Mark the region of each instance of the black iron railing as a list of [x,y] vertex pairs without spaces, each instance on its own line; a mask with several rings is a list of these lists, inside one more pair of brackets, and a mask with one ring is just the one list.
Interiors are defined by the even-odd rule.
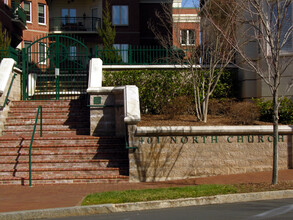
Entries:
[[60,31],[64,32],[87,31],[92,31],[97,32],[98,29],[101,28],[101,19],[97,17],[56,17],[50,19],[50,24],[49,31],[51,32]]

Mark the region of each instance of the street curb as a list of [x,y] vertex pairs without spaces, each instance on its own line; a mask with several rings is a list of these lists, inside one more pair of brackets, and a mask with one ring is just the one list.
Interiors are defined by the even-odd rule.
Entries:
[[276,199],[293,198],[293,190],[284,190],[280,191],[272,191],[252,193],[231,194],[225,195],[220,195],[204,197],[190,198],[171,200],[165,200],[144,202],[117,204],[91,205],[93,206],[81,206],[65,208],[43,209],[39,210],[35,210],[12,212],[0,213],[0,220],[16,220],[37,219],[54,218],[58,218],[74,216],[81,216],[122,212],[136,211],[154,209],[169,208],[178,207],[193,206],[202,205],[217,204],[228,203],[243,202],[263,200]]

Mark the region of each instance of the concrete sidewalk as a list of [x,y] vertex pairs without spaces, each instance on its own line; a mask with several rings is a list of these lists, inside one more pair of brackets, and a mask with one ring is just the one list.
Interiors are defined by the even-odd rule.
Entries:
[[[27,186],[0,186],[0,212],[9,212],[41,209],[58,208],[79,206],[84,197],[90,193],[99,192],[135,189],[157,188],[161,187],[182,186],[200,184],[224,184],[247,183],[260,183],[262,182],[271,183],[271,172],[260,172],[258,173],[254,173],[231,175],[220,176],[201,178],[197,178],[185,180],[171,181],[155,183],[138,183],[116,184],[91,184],[45,185],[39,185],[31,187]],[[279,181],[293,181],[293,170],[283,170],[279,172]]]

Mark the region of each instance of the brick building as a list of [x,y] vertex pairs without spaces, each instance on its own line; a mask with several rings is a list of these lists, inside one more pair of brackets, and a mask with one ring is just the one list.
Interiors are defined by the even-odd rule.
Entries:
[[[93,49],[95,45],[102,43],[97,30],[102,24],[102,15],[106,0],[83,0],[85,1],[77,0],[47,0],[49,8],[50,20],[49,19],[50,24],[49,33],[60,34],[73,34],[83,38],[89,48]],[[152,0],[114,0],[109,1],[110,11],[112,18],[112,24],[115,28],[116,32],[115,47],[126,49],[131,45],[151,45],[158,44],[152,32],[148,28],[148,21],[155,16],[155,11],[160,9],[162,2],[168,2],[165,0],[158,1]]]
[[191,8],[182,8],[181,4],[182,0],[174,0],[173,3],[173,8],[172,12],[173,16],[173,45],[179,48],[186,49],[188,49],[188,47],[194,47],[198,46],[200,41],[199,37],[200,23],[200,18],[198,15],[199,10],[195,7]]
[[26,14],[27,19],[26,24],[27,28],[23,33],[23,41],[21,45],[18,46],[22,48],[25,47],[31,43],[42,35],[47,35],[49,31],[49,10],[47,5],[46,0],[31,0],[29,1],[23,1],[21,5],[24,10]]
[[26,27],[26,23],[25,16],[24,12],[20,6],[20,0],[16,1],[6,0],[5,0],[0,1],[0,20],[2,23],[2,27],[7,30],[8,33],[11,39],[11,46],[15,48],[22,40],[23,31]]

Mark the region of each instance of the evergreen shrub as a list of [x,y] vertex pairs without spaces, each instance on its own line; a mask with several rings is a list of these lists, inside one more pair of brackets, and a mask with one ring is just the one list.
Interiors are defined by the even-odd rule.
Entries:
[[[279,109],[279,123],[284,124],[293,124],[293,103],[289,98],[285,98],[281,101]],[[264,99],[254,99],[255,104],[259,107],[260,111],[260,120],[263,121],[269,122],[273,122],[273,102],[270,100],[265,101]]]
[[[170,70],[125,70],[123,71],[103,71],[104,79],[103,86],[110,86],[136,85],[139,89],[141,112],[145,114],[164,114],[167,105],[174,103],[178,100],[182,101],[180,97],[184,97],[187,103],[191,103],[191,108],[194,109],[194,100],[192,79],[188,75],[186,71]],[[211,98],[230,98],[234,97],[236,93],[234,88],[232,72],[226,71],[222,76]]]

